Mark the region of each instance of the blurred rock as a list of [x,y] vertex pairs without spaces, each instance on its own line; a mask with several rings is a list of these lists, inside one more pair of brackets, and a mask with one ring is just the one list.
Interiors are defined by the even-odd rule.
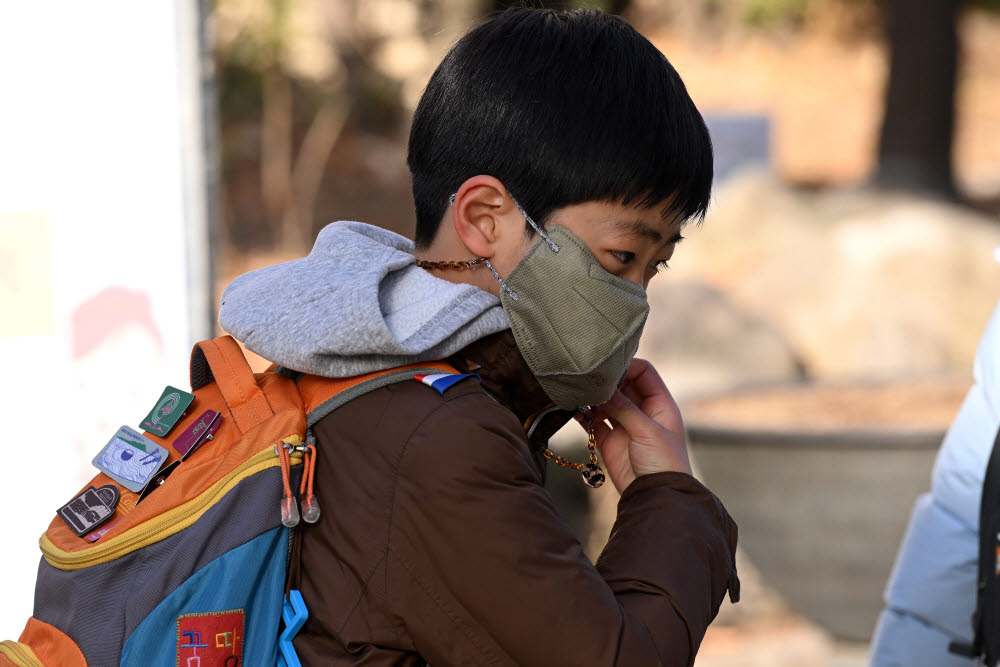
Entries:
[[685,397],[749,383],[802,378],[803,369],[801,360],[789,343],[767,322],[734,305],[720,290],[698,282],[674,280],[671,272],[653,280],[648,291],[650,313],[637,356],[651,360],[666,381],[675,398],[682,403]]
[[992,250],[1000,244],[1000,224],[989,217],[946,202],[860,188],[823,191],[795,190],[765,171],[753,169],[737,173],[716,192],[717,201],[702,229],[689,229],[671,264],[671,277],[707,283],[723,292],[736,306],[772,325],[802,357],[808,374],[823,378],[938,373],[953,371],[969,372],[978,339],[1000,294],[1000,268],[994,260]]
[[[796,379],[802,376],[802,362],[787,341],[763,320],[732,304],[721,291],[702,283],[673,280],[672,272],[654,279],[649,290],[650,312],[638,353],[639,357],[649,359],[664,377],[673,395],[683,405],[685,398],[751,383]],[[738,557],[743,585],[743,602],[734,606],[726,601],[720,614],[719,623],[732,624],[751,619],[777,618],[785,611],[777,595],[766,588],[753,568],[740,553]],[[584,542],[588,556],[595,560],[606,543],[617,512],[618,492],[609,484],[587,494],[591,509],[589,538]],[[585,455],[586,432],[572,420],[551,439],[550,446],[556,451],[577,461]]]

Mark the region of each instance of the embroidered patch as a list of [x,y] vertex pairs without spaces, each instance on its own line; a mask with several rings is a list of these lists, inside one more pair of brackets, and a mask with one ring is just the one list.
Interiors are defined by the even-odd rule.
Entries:
[[443,395],[445,391],[453,385],[465,378],[469,377],[473,377],[481,381],[478,375],[474,374],[415,374],[414,379],[435,389]]
[[242,650],[245,614],[243,608],[216,612],[196,613],[182,615],[177,618],[177,667],[237,667],[243,664]]

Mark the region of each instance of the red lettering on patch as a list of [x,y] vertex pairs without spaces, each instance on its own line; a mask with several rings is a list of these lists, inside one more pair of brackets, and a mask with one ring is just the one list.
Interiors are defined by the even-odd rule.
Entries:
[[185,614],[177,617],[177,667],[237,667],[243,664],[242,648],[245,614],[243,609],[214,612]]

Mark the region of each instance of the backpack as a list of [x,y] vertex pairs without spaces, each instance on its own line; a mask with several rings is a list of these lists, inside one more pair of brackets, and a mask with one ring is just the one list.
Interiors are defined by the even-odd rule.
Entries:
[[948,648],[954,653],[977,659],[979,664],[995,667],[1000,663],[1000,432],[998,432],[985,472],[981,501],[979,535],[980,545],[977,584],[977,606],[972,618],[974,637],[971,645],[953,641]]
[[[274,367],[254,375],[235,339],[224,336],[195,345],[189,372],[194,399],[181,420],[162,438],[148,431],[143,434],[170,454],[154,477],[155,489],[142,498],[101,471],[88,486],[118,494],[113,516],[101,523],[101,529],[81,537],[58,515],[39,540],[43,556],[38,569],[33,613],[18,641],[0,641],[0,666],[36,666],[133,665],[175,667],[260,665],[298,666],[291,640],[308,616],[307,603],[292,587],[294,536],[306,526],[299,523],[296,493],[301,494],[305,522],[319,519],[319,506],[313,493],[311,470],[317,454],[311,426],[339,406],[378,387],[416,377],[440,391],[464,376],[443,362],[428,362],[347,378],[323,378]],[[218,411],[214,434],[207,434],[182,462],[179,439],[207,410]]]

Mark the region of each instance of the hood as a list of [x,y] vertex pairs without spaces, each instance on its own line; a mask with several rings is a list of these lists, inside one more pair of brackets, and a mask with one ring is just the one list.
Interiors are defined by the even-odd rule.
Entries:
[[289,369],[331,377],[346,377],[449,356],[478,339],[510,327],[498,298],[472,285],[456,284],[437,278],[415,264],[413,241],[397,234],[362,222],[341,221],[328,224],[320,233],[311,252],[306,257],[249,272],[235,279],[223,292],[219,314],[220,326],[260,356]]

